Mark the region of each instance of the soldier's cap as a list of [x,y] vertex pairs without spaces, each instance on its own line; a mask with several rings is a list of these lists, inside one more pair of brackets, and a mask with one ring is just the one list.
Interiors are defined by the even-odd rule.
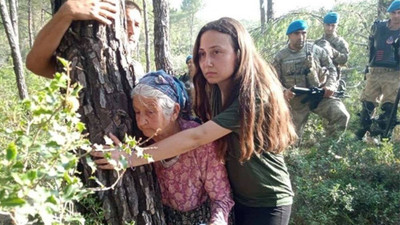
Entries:
[[400,9],[400,0],[396,0],[392,2],[388,8],[387,11],[388,12],[390,13]]
[[339,22],[339,14],[336,12],[330,12],[326,14],[323,20],[324,23],[327,24],[335,24]]
[[301,20],[296,20],[294,21],[289,25],[287,30],[286,35],[288,35],[299,30],[306,30],[308,27],[307,23],[305,22],[307,21]]
[[188,55],[186,59],[186,65],[189,61],[190,60],[194,57],[192,55]]

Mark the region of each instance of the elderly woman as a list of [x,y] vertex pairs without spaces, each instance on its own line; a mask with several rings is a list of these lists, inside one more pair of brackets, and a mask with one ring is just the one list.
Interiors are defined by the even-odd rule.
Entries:
[[[154,167],[160,186],[167,224],[174,225],[179,224],[183,225],[206,224],[227,224],[229,213],[234,203],[231,197],[231,191],[224,164],[217,159],[215,142],[198,147],[191,151],[166,160],[155,162]],[[150,73],[143,77],[132,91],[133,106],[138,127],[146,137],[151,137],[155,143],[183,130],[199,126],[196,122],[190,119],[190,102],[182,83],[175,78],[161,70],[156,72]],[[104,159],[95,161],[99,164],[104,163]]]

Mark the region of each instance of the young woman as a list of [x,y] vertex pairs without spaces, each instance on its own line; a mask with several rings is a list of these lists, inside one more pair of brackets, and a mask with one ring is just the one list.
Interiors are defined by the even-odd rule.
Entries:
[[[288,224],[290,215],[293,194],[289,177],[282,153],[287,147],[295,142],[296,136],[288,107],[283,95],[283,91],[279,81],[271,66],[264,61],[257,52],[249,34],[239,22],[230,18],[222,18],[205,25],[200,31],[195,42],[193,54],[196,71],[194,78],[195,92],[195,112],[205,123],[200,126],[180,132],[154,144],[157,149],[148,150],[147,153],[151,154],[156,161],[172,157],[189,151],[201,145],[218,140],[218,157],[225,160],[235,202],[235,224],[256,225],[263,224]],[[130,158],[130,165],[135,166],[147,163],[146,159],[139,159],[134,154]],[[105,169],[111,169],[112,165],[107,164],[98,166]],[[95,156],[101,156],[101,153],[94,153]],[[118,152],[113,156],[118,159]]]

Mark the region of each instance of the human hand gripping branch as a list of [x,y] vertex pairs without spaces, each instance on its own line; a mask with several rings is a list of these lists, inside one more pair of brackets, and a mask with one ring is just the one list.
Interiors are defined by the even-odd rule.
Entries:
[[[124,151],[120,151],[118,148],[114,149],[109,149],[111,152],[110,158],[111,158],[117,161],[123,156],[127,159],[127,167],[132,167],[147,164],[151,161],[158,161],[170,158],[187,152],[200,146],[216,140],[232,132],[231,130],[222,127],[212,121],[207,121],[206,123],[194,128],[184,130],[153,144],[149,147],[141,148],[140,146],[136,147],[136,151],[129,154]],[[104,151],[92,151],[90,154],[95,157],[99,157],[95,161],[99,169],[114,169],[114,166],[106,159]],[[116,146],[121,146],[121,142],[113,135],[110,136]],[[147,160],[150,155],[152,160]],[[148,157],[142,157],[147,155]]]
[[[140,164],[146,164],[154,161],[150,155],[144,152],[144,150],[153,148],[149,147],[143,148],[139,146],[149,140],[142,143],[137,143],[136,140],[129,137],[126,137],[130,140],[126,140],[128,144],[124,144],[114,135],[110,132],[109,137],[114,144],[109,143],[106,137],[106,145],[94,145],[94,150],[90,152],[90,155],[94,157],[94,161],[99,169],[110,170],[131,167],[136,163],[132,160],[146,160],[146,162]],[[129,142],[133,142],[134,144],[129,143]]]

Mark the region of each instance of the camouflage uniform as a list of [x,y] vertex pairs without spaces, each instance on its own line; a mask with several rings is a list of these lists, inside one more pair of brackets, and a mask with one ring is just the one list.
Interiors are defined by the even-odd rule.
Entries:
[[[369,70],[366,76],[366,85],[361,96],[362,106],[362,110],[360,114],[361,129],[357,131],[356,135],[361,140],[366,131],[370,131],[372,136],[379,135],[386,129],[388,119],[389,119],[400,84],[400,66],[399,59],[395,56],[400,57],[400,49],[393,48],[392,44],[394,44],[396,39],[400,39],[400,30],[390,30],[387,26],[389,21],[376,21],[372,27],[372,35],[370,38],[370,57]],[[371,118],[375,108],[381,103],[382,114],[376,119],[377,125],[371,131],[371,126],[373,122]]]
[[[283,86],[288,89],[294,86],[310,88],[313,87],[325,87],[332,90],[336,90],[336,70],[326,51],[320,47],[312,43],[306,43],[304,47],[299,51],[294,51],[287,46],[276,54],[273,62]],[[345,130],[347,126],[350,116],[341,100],[336,98],[323,98],[315,109],[310,109],[309,105],[300,102],[307,96],[295,96],[290,102],[292,117],[298,135],[301,140],[304,126],[306,123],[310,112],[316,113],[321,117],[326,119],[328,122],[325,127],[327,135],[331,135],[335,134],[337,130]]]
[[318,39],[315,43],[325,49],[332,60],[332,61],[336,68],[338,76],[337,79],[338,81],[341,77],[341,67],[343,67],[347,62],[349,55],[349,47],[347,42],[341,37],[336,34],[331,35],[333,36],[327,37],[325,35],[320,39]]

